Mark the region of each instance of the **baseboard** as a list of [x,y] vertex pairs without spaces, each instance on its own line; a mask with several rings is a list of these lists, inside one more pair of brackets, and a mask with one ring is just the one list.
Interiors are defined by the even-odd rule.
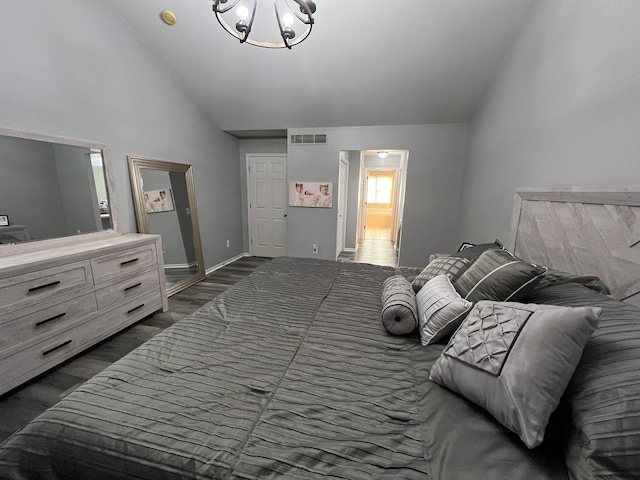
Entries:
[[357,248],[343,248],[343,252],[355,253],[357,252]]
[[244,252],[242,253],[237,255],[218,264],[206,269],[205,274],[208,275],[213,272],[239,259],[244,257],[248,257],[251,256],[250,253]]
[[167,269],[189,268],[192,268],[197,266],[197,265],[196,261],[192,263],[176,264],[164,264],[164,268]]

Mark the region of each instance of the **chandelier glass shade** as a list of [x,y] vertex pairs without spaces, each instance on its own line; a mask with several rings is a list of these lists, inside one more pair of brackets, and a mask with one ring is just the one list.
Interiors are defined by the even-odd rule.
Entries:
[[[314,22],[313,14],[316,10],[316,3],[311,0],[242,0],[213,0],[213,10],[217,19],[223,28],[242,43],[246,43],[266,48],[289,48],[304,41],[310,35]],[[254,27],[254,22],[257,18],[256,27],[260,24],[259,29]]]

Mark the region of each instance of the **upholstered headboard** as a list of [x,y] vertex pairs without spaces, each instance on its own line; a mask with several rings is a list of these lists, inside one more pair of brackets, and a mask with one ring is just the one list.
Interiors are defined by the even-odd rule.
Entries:
[[516,190],[509,238],[507,246],[518,257],[559,270],[581,275],[597,275],[611,288],[612,297],[640,306],[640,185],[624,186],[571,187],[555,188],[520,188]]

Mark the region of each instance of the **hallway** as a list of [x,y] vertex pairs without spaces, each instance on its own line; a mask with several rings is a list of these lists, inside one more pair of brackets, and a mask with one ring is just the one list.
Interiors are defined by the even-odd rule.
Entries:
[[368,263],[377,265],[398,266],[398,253],[393,247],[393,243],[389,240],[390,236],[390,229],[368,229],[366,238],[358,245],[357,252],[343,252],[338,256],[338,261],[360,263]]

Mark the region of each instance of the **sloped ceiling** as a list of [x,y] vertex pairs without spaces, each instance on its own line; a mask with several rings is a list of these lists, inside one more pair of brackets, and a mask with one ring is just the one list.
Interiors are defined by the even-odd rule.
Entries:
[[[465,122],[472,116],[537,0],[316,0],[315,25],[309,39],[291,49],[272,50],[241,44],[222,29],[214,17],[211,0],[106,0],[121,19],[126,22],[154,56],[169,69],[177,80],[221,129],[235,132],[252,131],[257,135],[293,127],[316,127],[419,124]],[[167,7],[177,15],[177,25],[166,26],[158,14]]]

